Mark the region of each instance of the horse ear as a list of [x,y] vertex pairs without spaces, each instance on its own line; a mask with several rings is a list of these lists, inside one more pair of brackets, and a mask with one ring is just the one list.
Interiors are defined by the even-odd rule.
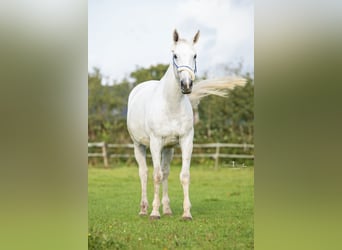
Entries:
[[193,39],[193,42],[194,44],[197,43],[198,39],[199,39],[200,31],[198,30]]
[[175,43],[177,43],[179,39],[179,35],[176,29],[175,29],[173,33],[173,39]]

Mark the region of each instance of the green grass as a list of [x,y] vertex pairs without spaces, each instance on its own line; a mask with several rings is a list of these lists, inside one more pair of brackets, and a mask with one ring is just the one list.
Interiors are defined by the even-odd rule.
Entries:
[[[254,249],[254,244],[253,212],[254,208],[254,168],[244,168],[240,169],[224,168],[216,170],[206,167],[192,166],[191,172],[190,198],[192,205],[191,213],[193,217],[193,221],[181,221],[183,194],[179,179],[180,168],[172,165],[169,180],[169,194],[173,216],[169,217],[161,216],[160,220],[152,221],[147,217],[138,217],[140,198],[140,183],[137,167],[120,167],[112,169],[89,168],[88,175],[88,249]],[[151,212],[153,186],[151,175],[153,171],[149,167],[149,182],[148,186],[149,210]]]

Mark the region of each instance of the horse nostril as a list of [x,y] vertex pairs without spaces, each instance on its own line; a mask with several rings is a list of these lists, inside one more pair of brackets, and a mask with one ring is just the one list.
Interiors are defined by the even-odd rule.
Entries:
[[181,80],[180,83],[181,83],[181,87],[184,87],[184,80]]
[[190,89],[193,85],[193,81],[191,80],[189,85],[190,87]]

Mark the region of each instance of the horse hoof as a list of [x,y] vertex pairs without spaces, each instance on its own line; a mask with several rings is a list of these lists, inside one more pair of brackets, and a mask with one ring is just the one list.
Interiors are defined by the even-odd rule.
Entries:
[[139,215],[140,217],[144,217],[147,216],[147,213],[143,212],[140,212]]
[[164,213],[163,215],[169,217],[171,217],[173,214],[170,212],[166,212],[168,213]]
[[159,220],[160,218],[160,216],[150,216],[150,220]]
[[183,216],[182,219],[184,221],[191,221],[192,219],[192,217]]

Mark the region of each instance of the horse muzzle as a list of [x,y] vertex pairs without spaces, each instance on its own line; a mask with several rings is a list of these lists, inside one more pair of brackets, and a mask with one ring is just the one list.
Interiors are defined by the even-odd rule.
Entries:
[[181,82],[181,92],[184,94],[190,94],[192,91],[193,81],[190,79],[186,79],[188,80],[183,80],[179,81]]

